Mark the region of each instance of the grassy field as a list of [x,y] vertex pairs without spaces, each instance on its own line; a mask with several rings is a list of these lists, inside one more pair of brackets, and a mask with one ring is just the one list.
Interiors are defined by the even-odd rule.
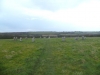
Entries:
[[61,38],[57,38],[45,39],[43,38],[39,39],[35,39],[35,42],[31,42],[31,39],[24,39],[21,43],[18,39],[18,41],[15,41],[11,39],[0,39],[0,75],[100,75],[100,38],[94,37],[96,38],[88,38],[85,40],[74,40],[74,38],[66,38],[66,42],[65,40],[63,43]]

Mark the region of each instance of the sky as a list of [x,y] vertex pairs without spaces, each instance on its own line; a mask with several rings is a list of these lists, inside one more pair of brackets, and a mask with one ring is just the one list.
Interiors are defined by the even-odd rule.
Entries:
[[0,32],[19,32],[36,31],[100,31],[100,0],[0,0]]

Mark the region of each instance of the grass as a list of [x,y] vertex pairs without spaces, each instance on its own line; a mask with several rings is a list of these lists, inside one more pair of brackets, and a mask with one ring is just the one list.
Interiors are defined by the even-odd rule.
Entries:
[[24,39],[22,42],[18,41],[11,40],[7,39],[6,40],[2,39],[0,41],[0,75],[99,75],[100,73],[100,38],[94,37],[96,38],[88,38],[85,40],[75,40],[72,38],[66,38],[66,41],[62,42],[61,38],[55,38],[45,39],[43,38],[39,39],[35,39],[35,42],[31,42],[31,39]]

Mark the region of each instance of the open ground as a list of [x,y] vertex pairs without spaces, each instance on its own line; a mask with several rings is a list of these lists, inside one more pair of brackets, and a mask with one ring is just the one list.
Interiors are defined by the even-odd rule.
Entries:
[[64,40],[63,42],[61,38],[49,38],[51,39],[45,38],[35,38],[35,41],[33,42],[32,43],[31,39],[24,39],[21,41],[17,40],[15,41],[11,39],[0,39],[0,75],[100,75],[100,38],[98,37],[89,37],[84,40],[81,39],[77,40],[73,39],[75,38],[68,37],[70,38],[66,38],[65,42]]

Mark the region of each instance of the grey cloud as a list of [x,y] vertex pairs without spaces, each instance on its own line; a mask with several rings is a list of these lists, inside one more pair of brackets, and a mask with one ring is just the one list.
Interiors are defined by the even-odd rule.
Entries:
[[[68,28],[62,27],[60,26],[65,25],[63,23],[55,22],[43,19],[42,20],[38,18],[33,20],[29,20],[31,19],[27,20],[27,17],[29,18],[33,18],[31,17],[22,15],[23,14],[12,13],[14,14],[8,13],[10,15],[7,15],[3,16],[2,20],[0,20],[0,27],[2,30],[3,31],[29,31],[27,30],[35,31],[36,30],[41,31],[45,31],[43,30],[48,31],[54,30],[53,31],[57,30],[55,31],[60,30],[68,30],[69,28],[71,26],[68,26]],[[17,15],[14,15],[15,14]]]
[[[8,7],[8,9],[4,7],[2,7],[2,4],[1,6],[3,0],[0,0],[0,4],[1,2],[0,7],[0,32],[2,31],[6,32],[9,31],[7,32],[12,31],[26,31],[30,30],[34,31],[36,30],[41,31],[45,31],[43,30],[48,31],[56,31],[54,30],[59,31],[68,31],[74,29],[72,30],[76,30],[78,29],[74,27],[73,29],[73,25],[69,24],[62,23],[58,22],[51,21],[39,18],[40,17],[34,17],[25,15],[22,13],[21,12],[21,11],[17,9],[13,10],[14,8],[13,6],[12,9],[9,9]],[[69,6],[70,5],[66,5],[68,4],[67,0],[62,0],[62,3],[58,2],[60,3],[56,3],[56,1],[60,1],[59,0],[55,0],[55,1],[54,3],[54,0],[29,0],[28,3],[25,3],[23,2],[25,0],[16,0],[18,4],[18,2],[21,4],[21,2],[18,1],[21,1],[22,1],[22,4],[23,7],[32,8],[36,8],[38,7],[42,9],[54,11],[58,10],[60,8],[65,8]],[[37,19],[32,19],[32,18],[36,18]],[[63,2],[64,1],[66,2]]]

